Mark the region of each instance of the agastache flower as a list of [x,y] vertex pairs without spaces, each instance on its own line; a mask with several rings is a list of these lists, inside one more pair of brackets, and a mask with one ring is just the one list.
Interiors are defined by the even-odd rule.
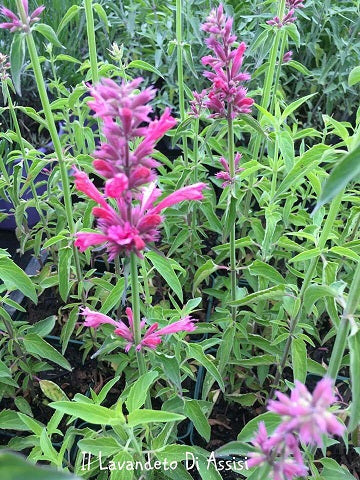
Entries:
[[266,23],[272,26],[275,26],[280,29],[281,28],[287,25],[291,24],[295,22],[297,18],[297,17],[294,16],[295,9],[291,9],[287,14],[285,14],[282,20],[277,16],[276,16],[272,19],[267,21]]
[[[176,124],[176,120],[170,115],[170,109],[166,108],[163,114],[159,119],[151,120],[150,115],[152,107],[146,103],[154,98],[155,90],[151,87],[134,94],[134,90],[138,88],[142,81],[140,77],[128,83],[116,84],[112,79],[103,79],[97,86],[89,88],[94,100],[87,103],[103,121],[103,134],[107,141],[102,143],[99,149],[95,152],[93,165],[99,174],[109,179],[119,174],[126,175],[128,179],[128,189],[133,189],[153,181],[156,176],[153,170],[159,164],[151,157],[157,141],[170,129]],[[144,137],[135,150],[131,152],[129,146],[129,142],[141,137]],[[146,127],[140,125],[147,123]]]
[[20,18],[12,11],[5,7],[0,7],[0,14],[8,18],[11,22],[0,23],[0,28],[9,29],[11,33],[16,31],[21,30],[28,32],[32,24],[40,20],[39,16],[45,8],[45,6],[38,6],[29,16],[28,0],[21,0],[25,11],[26,17],[26,23],[24,24]]
[[286,0],[286,6],[291,9],[294,8],[292,9],[300,8],[304,8],[305,6],[303,2],[305,0]]
[[268,406],[268,410],[279,414],[284,418],[279,428],[279,433],[289,432],[294,430],[298,431],[299,437],[305,444],[315,444],[321,447],[322,443],[321,434],[328,435],[342,435],[344,431],[344,426],[337,419],[334,414],[329,411],[329,407],[336,401],[336,397],[332,394],[332,381],[328,378],[323,378],[317,385],[312,395],[301,382],[295,380],[295,387],[292,391],[290,397],[280,392],[275,392],[279,400],[271,400]]
[[295,387],[292,391],[290,397],[280,392],[275,392],[279,400],[270,400],[267,409],[280,415],[282,420],[272,435],[268,436],[264,423],[260,422],[258,433],[251,443],[256,447],[256,451],[249,453],[250,459],[246,462],[250,468],[266,463],[272,467],[272,480],[291,480],[295,477],[307,475],[299,445],[299,440],[305,444],[323,446],[321,435],[342,435],[345,428],[328,408],[337,400],[333,393],[333,381],[325,376],[316,386],[312,394],[307,389],[300,381],[295,381]]
[[[159,329],[158,323],[155,323],[148,328],[143,335],[139,344],[135,345],[133,322],[134,324],[132,308],[126,308],[126,313],[129,325],[126,325],[122,320],[115,321],[106,315],[93,311],[86,307],[81,313],[85,318],[84,325],[90,327],[97,328],[102,324],[110,324],[116,327],[114,331],[115,335],[119,336],[125,339],[127,343],[125,347],[125,351],[128,352],[133,345],[138,352],[145,347],[155,350],[162,341],[163,336],[180,332],[192,332],[196,329],[195,320],[188,316],[183,318],[178,321]],[[143,331],[146,325],[146,321],[142,320],[140,326]]]
[[[150,119],[152,107],[146,104],[155,96],[155,90],[151,88],[135,91],[142,82],[142,78],[138,78],[128,83],[123,82],[120,86],[110,79],[104,79],[90,90],[94,100],[88,104],[102,120],[102,132],[106,140],[95,153],[93,165],[97,171],[107,179],[105,185],[105,196],[97,189],[85,174],[75,169],[75,184],[78,189],[101,206],[93,208],[93,214],[97,220],[97,226],[100,232],[79,232],[76,236],[75,244],[82,252],[91,246],[105,244],[110,260],[121,254],[128,255],[133,252],[140,257],[147,244],[159,239],[159,227],[163,220],[160,213],[166,208],[186,200],[199,200],[203,198],[202,191],[207,185],[200,183],[182,188],[163,199],[155,206],[156,201],[161,194],[161,190],[155,187],[156,174],[153,169],[159,164],[151,157],[157,141],[176,124],[176,120],[172,117],[167,107],[159,119]],[[135,144],[135,149],[131,148]]]
[[[217,178],[221,179],[226,181],[222,183],[222,189],[229,185],[233,183],[236,179],[231,177],[229,165],[227,161],[223,156],[219,160],[222,165],[224,169],[223,171],[216,173],[216,178]],[[241,158],[241,154],[240,153],[236,153],[234,161],[235,161],[235,175],[243,171],[245,170],[243,168],[239,168],[239,163]]]
[[272,480],[291,480],[296,477],[300,477],[307,474],[307,469],[304,464],[297,440],[292,434],[281,436],[275,433],[271,436],[268,435],[264,422],[260,422],[258,433],[252,443],[257,449],[257,451],[249,453],[249,460],[246,461],[249,468],[267,463],[272,466]]
[[[109,256],[110,261],[120,254],[129,255],[132,251],[142,258],[141,252],[148,243],[156,241],[159,237],[158,229],[164,218],[160,214],[164,209],[186,200],[201,200],[203,196],[202,192],[206,185],[202,183],[196,184],[181,188],[166,197],[156,205],[153,204],[161,194],[160,189],[156,188],[154,183],[143,189],[137,198],[138,202],[129,208],[129,204],[123,193],[122,185],[118,190],[117,203],[117,211],[110,205],[83,172],[76,171],[75,175],[77,188],[102,206],[93,208],[93,214],[98,220],[97,226],[102,233],[90,232],[80,232],[76,234],[75,245],[79,247],[80,251],[84,251],[91,246],[98,245],[105,243]],[[110,196],[116,195],[116,188],[112,189],[117,178],[107,181],[105,192]]]
[[203,75],[212,82],[212,87],[208,90],[207,97],[203,103],[208,108],[212,111],[211,117],[235,118],[241,113],[250,113],[254,100],[246,96],[248,91],[241,84],[250,79],[250,75],[240,71],[243,61],[243,56],[247,46],[243,42],[236,48],[233,47],[237,37],[232,34],[232,30],[233,18],[225,16],[222,4],[217,9],[213,9],[208,17],[206,22],[201,27],[203,31],[209,33],[209,38],[206,39],[207,46],[212,50],[214,55],[207,55],[202,58],[203,65],[210,66],[213,71],[205,71]]
[[290,62],[292,60],[293,52],[291,51],[286,52],[283,56],[282,63],[284,64]]

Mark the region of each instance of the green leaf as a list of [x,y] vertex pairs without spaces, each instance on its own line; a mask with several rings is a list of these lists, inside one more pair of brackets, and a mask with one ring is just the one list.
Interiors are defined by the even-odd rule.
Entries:
[[70,246],[66,246],[59,249],[59,262],[58,266],[59,272],[59,292],[62,299],[65,303],[67,300],[70,288],[70,281],[69,283],[70,275],[71,264],[72,254],[72,249]]
[[121,445],[117,442],[115,438],[111,437],[99,436],[95,438],[84,438],[78,442],[78,446],[81,451],[88,452],[96,456],[100,453],[98,452],[101,451],[104,457],[113,455],[119,452]]
[[321,474],[321,479],[328,480],[356,480],[354,476],[349,472],[347,468],[339,465],[336,460],[329,458],[323,458],[317,461],[324,465]]
[[0,477],[4,480],[21,480],[25,479],[34,480],[80,480],[78,476],[71,475],[65,472],[61,472],[56,470],[41,466],[36,466],[31,463],[26,461],[22,456],[10,453],[0,453]]
[[329,252],[335,253],[335,254],[355,261],[358,262],[360,261],[360,256],[352,250],[350,248],[339,246],[335,246],[330,249]]
[[106,12],[103,7],[103,6],[98,3],[94,3],[93,6],[94,9],[103,22],[107,31],[109,31],[109,24]]
[[285,171],[288,172],[294,167],[295,159],[294,147],[294,143],[292,137],[288,131],[280,131],[277,136],[278,136],[279,146],[281,154],[284,160],[285,166]]
[[74,401],[70,402],[64,401],[49,403],[49,406],[65,414],[70,415],[96,425],[116,425],[124,423],[124,417],[119,409],[115,410],[107,408],[102,406],[89,403],[79,402]]
[[11,46],[10,55],[10,60],[12,80],[15,88],[18,94],[21,95],[21,73],[25,58],[25,36],[21,33],[15,33]]
[[284,193],[293,185],[297,186],[297,185],[305,176],[309,172],[316,166],[321,162],[324,152],[330,148],[323,144],[319,144],[314,146],[305,152],[296,163],[283,180],[277,190],[276,195],[277,197]]
[[57,35],[61,34],[60,33],[63,29],[72,19],[79,11],[82,8],[78,5],[72,5],[67,11],[61,21],[57,30]]
[[268,135],[265,132],[262,128],[259,122],[252,116],[248,114],[244,114],[240,113],[238,116],[239,120],[241,120],[245,123],[252,128],[263,137],[269,139]]
[[304,103],[309,99],[318,93],[314,93],[309,95],[308,95],[297,100],[288,105],[283,112],[281,118],[282,122],[284,120],[292,113],[296,110]]
[[127,408],[130,413],[135,410],[138,409],[144,405],[148,392],[150,387],[158,376],[158,373],[155,371],[151,371],[142,375],[141,375],[131,387],[129,393],[126,403]]
[[46,24],[41,23],[37,23],[33,26],[32,31],[37,31],[42,35],[51,43],[56,46],[63,48],[65,48],[59,41],[55,32],[52,28],[52,27]]
[[53,401],[56,401],[69,400],[67,396],[63,390],[55,383],[51,381],[47,380],[40,380],[39,382],[40,388],[44,394],[47,398]]
[[358,330],[355,334],[351,334],[349,337],[350,363],[350,371],[352,391],[352,398],[350,420],[348,428],[349,432],[353,432],[357,428],[360,423],[360,383],[358,378],[360,366],[360,331]]
[[305,342],[301,338],[296,338],[292,340],[292,359],[293,365],[294,379],[301,381],[304,384],[306,379],[307,373],[307,351]]
[[223,379],[218,370],[212,361],[207,357],[202,348],[201,345],[191,344],[187,344],[187,348],[189,357],[193,358],[199,362],[210,374],[216,380],[219,385],[221,390],[225,392],[225,387]]
[[0,257],[0,280],[2,280],[8,290],[12,290],[17,289],[21,291],[24,295],[32,300],[36,305],[37,301],[37,296],[36,292],[35,287],[31,280],[25,272],[13,262],[13,260],[8,257]]
[[100,310],[101,313],[106,314],[115,306],[119,303],[123,293],[125,286],[125,280],[122,276],[117,282],[115,286],[112,287],[111,291],[104,302],[103,303]]
[[346,187],[348,183],[354,180],[360,176],[360,143],[355,149],[341,158],[325,182],[321,194],[314,211],[315,212],[323,205],[329,202]]
[[0,430],[13,430],[26,431],[31,430],[22,420],[19,413],[12,410],[3,409],[0,413]]
[[158,410],[140,409],[142,410],[136,410],[130,413],[127,418],[129,427],[133,427],[150,423],[154,423],[158,422],[162,423],[182,421],[186,418],[182,415],[180,415],[175,413]]
[[306,251],[302,252],[298,254],[294,257],[289,260],[289,263],[299,262],[306,261],[313,258],[317,257],[321,255],[322,251],[320,248],[316,247],[317,248],[310,249]]
[[171,264],[169,259],[160,255],[155,252],[146,252],[146,257],[150,260],[154,267],[158,272],[165,280],[170,287],[175,293],[183,303],[183,294],[181,285],[179,280]]
[[279,272],[273,267],[259,260],[255,260],[249,267],[249,271],[251,275],[260,276],[267,278],[270,281],[276,284],[284,284],[285,280]]
[[348,80],[349,86],[352,86],[360,82],[360,66],[358,66],[354,68],[350,72]]
[[252,440],[256,434],[258,430],[258,426],[260,422],[264,422],[267,430],[269,434],[273,433],[276,428],[281,422],[281,417],[275,413],[269,412],[260,415],[249,421],[244,427],[238,435],[237,440],[243,442],[248,442]]
[[52,346],[43,339],[37,334],[30,333],[23,337],[23,340],[26,351],[32,354],[37,355],[44,359],[50,360],[53,362],[70,371],[72,370],[72,368],[68,361]]
[[283,297],[285,293],[285,285],[279,285],[273,287],[256,292],[246,296],[243,298],[229,303],[229,305],[241,306],[253,303],[262,300],[269,299],[273,300],[278,299]]
[[338,296],[338,292],[330,286],[324,285],[314,285],[309,286],[306,290],[304,294],[304,305],[305,311],[309,314],[312,310],[314,304],[320,299],[324,299],[324,297],[332,297],[336,298]]
[[28,329],[28,333],[33,333],[37,334],[42,337],[43,337],[50,334],[54,328],[57,317],[54,315],[52,315],[36,323]]
[[193,287],[192,291],[193,295],[194,295],[197,288],[200,284],[203,281],[207,278],[213,273],[219,269],[219,266],[212,261],[214,260],[209,259],[197,270],[194,276]]
[[159,70],[155,67],[148,63],[142,60],[134,60],[128,64],[127,68],[137,68],[137,69],[150,71],[163,78],[163,76]]
[[196,429],[201,436],[208,442],[210,441],[211,429],[207,418],[203,412],[200,406],[198,401],[194,400],[186,400],[185,402],[184,413],[193,423]]

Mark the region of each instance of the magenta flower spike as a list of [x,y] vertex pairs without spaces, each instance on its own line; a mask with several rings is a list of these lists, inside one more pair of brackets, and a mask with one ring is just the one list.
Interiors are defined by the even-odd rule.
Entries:
[[286,25],[292,24],[296,21],[297,17],[294,16],[295,9],[291,9],[283,18],[282,20],[277,16],[276,16],[272,19],[266,22],[268,24],[272,26],[275,26],[280,29]]
[[[134,346],[137,352],[146,347],[150,349],[156,349],[158,345],[162,342],[162,338],[166,335],[182,332],[192,332],[196,330],[195,321],[189,315],[163,328],[158,329],[158,323],[155,323],[148,328],[143,335],[140,344],[135,345],[133,325],[134,322],[132,308],[125,308],[129,326],[120,320],[116,321],[106,315],[93,311],[88,308],[84,308],[81,313],[85,318],[84,325],[93,328],[97,328],[102,324],[110,324],[116,327],[114,331],[115,335],[119,336],[125,339],[127,343],[124,350],[127,352]],[[143,319],[140,326],[142,330],[146,327],[146,323]]]
[[246,461],[249,468],[267,463],[271,465],[273,470],[272,480],[291,480],[297,477],[303,476],[307,474],[307,469],[304,464],[297,440],[291,433],[285,436],[281,435],[276,432],[269,437],[264,422],[260,422],[257,435],[252,442],[257,451],[249,453],[249,460]]
[[284,418],[278,429],[279,433],[285,433],[291,431],[297,431],[301,441],[307,444],[314,444],[318,446],[322,445],[322,440],[321,435],[342,435],[345,428],[339,421],[334,414],[329,411],[329,407],[337,400],[333,393],[333,383],[331,379],[324,377],[317,385],[312,395],[307,389],[305,385],[298,381],[295,382],[295,387],[292,391],[289,397],[280,392],[276,392],[278,400],[271,400],[268,406],[268,410],[277,413]]
[[305,0],[286,0],[286,6],[290,9],[305,8],[305,6],[303,2]]
[[206,184],[200,183],[182,188],[166,197],[155,206],[154,202],[162,193],[153,183],[143,189],[137,196],[138,203],[129,208],[124,193],[123,182],[121,188],[113,190],[114,182],[118,181],[117,177],[106,182],[105,192],[111,192],[111,196],[117,195],[117,211],[110,205],[83,172],[75,171],[76,187],[90,198],[102,206],[93,208],[93,214],[98,220],[98,227],[102,233],[90,232],[79,232],[76,236],[75,245],[79,247],[80,251],[84,251],[91,246],[98,245],[105,243],[109,254],[109,260],[122,253],[128,255],[133,251],[142,259],[141,252],[148,243],[158,240],[159,236],[158,228],[164,219],[160,214],[164,209],[186,200],[201,200],[203,196],[202,191],[206,188]]
[[293,56],[293,52],[291,50],[287,52],[283,55],[283,58],[282,63],[285,64],[291,61]]
[[30,26],[34,23],[39,21],[40,19],[39,15],[42,13],[46,6],[40,6],[33,11],[29,17],[28,0],[22,0],[23,5],[27,19],[25,25],[22,21],[16,14],[7,8],[2,6],[0,9],[0,14],[8,18],[10,21],[4,23],[0,23],[0,28],[7,29],[13,32],[20,30],[29,31]]
[[[105,244],[110,260],[121,254],[129,256],[132,251],[140,258],[147,244],[159,240],[159,228],[164,218],[160,215],[164,209],[186,200],[201,200],[203,196],[202,191],[206,188],[206,184],[200,183],[182,188],[164,198],[158,204],[154,204],[162,192],[155,185],[156,175],[154,168],[159,165],[151,156],[158,140],[177,123],[167,107],[159,119],[151,119],[152,106],[146,104],[155,97],[155,89],[136,90],[142,82],[142,78],[118,85],[110,79],[104,79],[96,86],[90,89],[93,99],[89,105],[102,120],[102,132],[106,140],[95,153],[93,164],[98,173],[106,178],[104,195],[95,187],[86,174],[75,169],[75,186],[98,204],[93,210],[99,232],[79,232],[76,236],[75,244],[82,252],[91,246]],[[131,149],[133,143],[138,146]]]
[[[232,178],[230,174],[230,170],[229,165],[227,161],[223,156],[219,160],[222,165],[224,169],[223,171],[216,173],[216,178],[220,179],[225,180],[222,184],[222,188],[225,188],[227,186],[232,184],[235,180],[235,178]],[[244,169],[239,167],[240,159],[241,159],[241,155],[240,153],[236,153],[234,161],[235,163],[235,175],[243,171],[244,171]]]
[[242,83],[250,79],[250,75],[240,71],[246,46],[243,41],[237,48],[233,48],[237,37],[232,34],[233,19],[224,14],[223,6],[221,4],[217,9],[213,9],[208,17],[206,22],[201,27],[203,31],[207,32],[209,36],[206,40],[206,45],[213,51],[213,55],[207,55],[202,58],[202,62],[204,66],[209,66],[213,71],[204,71],[204,76],[212,82],[212,87],[208,90],[206,99],[204,99],[204,91],[200,94],[194,95],[194,101],[191,106],[193,113],[198,116],[199,104],[203,105],[213,112],[211,117],[236,118],[239,113],[250,113],[254,100],[246,96],[248,91],[243,87]]

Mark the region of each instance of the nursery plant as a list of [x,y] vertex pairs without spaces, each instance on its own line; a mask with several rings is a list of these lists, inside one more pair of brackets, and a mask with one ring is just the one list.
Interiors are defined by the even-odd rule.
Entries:
[[2,89],[0,148],[0,396],[1,478],[125,480],[235,480],[358,479],[360,474],[359,446],[360,386],[357,377],[360,366],[359,305],[360,261],[358,176],[360,172],[360,117],[358,107],[358,2],[318,2],[314,0],[230,1],[115,2],[86,0],[42,5],[28,0],[10,0],[1,7],[0,78]]

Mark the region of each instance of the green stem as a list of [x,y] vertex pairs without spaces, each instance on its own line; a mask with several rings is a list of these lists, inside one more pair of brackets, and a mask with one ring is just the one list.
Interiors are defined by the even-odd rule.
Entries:
[[[177,51],[177,73],[178,79],[179,99],[179,103],[180,119],[182,123],[186,117],[185,106],[184,78],[183,65],[183,33],[182,10],[182,0],[176,0],[176,29]],[[185,133],[182,137],[184,160],[185,166],[188,167],[188,156],[187,137]]]
[[[26,173],[28,175],[30,170],[26,155],[24,142],[21,133],[20,127],[12,100],[11,95],[9,91],[8,86],[5,79],[4,86],[4,92],[8,102],[9,106],[10,113],[14,124],[15,131],[17,135],[17,140],[21,151]],[[27,179],[30,181],[30,186],[33,198],[34,198],[37,210],[42,221],[45,226],[45,222],[46,224],[45,218],[41,209],[39,200],[35,186],[31,179]]]
[[[26,40],[38,90],[44,113],[48,131],[49,131],[59,165],[63,190],[65,210],[67,221],[71,236],[74,237],[76,229],[74,220],[70,186],[67,168],[63,157],[61,144],[56,127],[47,92],[35,43],[31,31],[26,33]],[[77,248],[72,244],[74,258],[78,282],[82,283],[82,271],[81,271],[79,255]],[[22,19],[26,24],[26,14],[21,0],[16,0],[19,12]]]
[[[303,283],[299,294],[300,306],[297,315],[291,318],[290,323],[289,335],[285,347],[280,364],[277,370],[270,395],[270,399],[273,396],[274,392],[277,387],[280,380],[280,377],[285,366],[290,349],[294,332],[302,315],[303,305],[303,300],[305,292],[312,280],[318,261],[318,257],[314,257],[310,262],[309,268],[307,269]],[[319,249],[322,250],[325,246],[330,234],[335,220],[339,212],[343,195],[343,191],[335,197],[331,203],[328,216],[325,222],[324,227],[320,236],[318,244]]]
[[[273,43],[270,51],[269,64],[266,74],[264,84],[263,93],[261,101],[261,108],[267,109],[270,102],[271,91],[274,79],[275,71],[278,55],[280,41],[282,33],[281,29],[277,29],[275,35]],[[249,184],[244,203],[244,211],[246,218],[249,215],[251,199],[251,193],[255,178],[254,174],[249,177]],[[260,150],[262,141],[262,136],[258,133],[255,138],[252,159],[258,160]],[[277,15],[281,20],[284,16],[286,0],[281,0],[278,10]],[[262,113],[259,111],[258,120],[260,122],[262,118]]]
[[359,302],[360,280],[360,262],[358,262],[352,282],[343,315],[336,335],[336,339],[330,359],[327,375],[334,380],[335,380],[338,374],[342,361],[347,342],[351,321],[354,315]]
[[[199,118],[196,118],[194,127],[193,150],[193,157],[194,163],[193,161],[194,169],[194,183],[198,183],[198,163],[199,159],[198,157],[199,141],[198,137],[199,133]],[[191,232],[192,230],[191,239],[191,251],[195,250],[194,249],[194,243],[196,235],[197,219],[196,210],[197,212],[197,202],[194,202],[192,213],[191,222]]]
[[85,10],[87,29],[88,46],[89,48],[90,64],[93,84],[98,83],[99,79],[98,67],[97,62],[97,55],[94,22],[92,3],[92,0],[85,0],[84,5],[85,3]]
[[[231,292],[231,300],[233,303],[236,299],[237,282],[236,265],[236,248],[235,244],[236,238],[236,222],[234,221],[230,228],[230,250],[229,254],[230,258]],[[234,138],[233,121],[231,117],[231,111],[229,111],[228,116],[228,155],[229,171],[231,180],[235,179],[235,155]],[[231,213],[236,210],[236,199],[234,189],[234,183],[232,182],[230,190],[230,203],[229,207]],[[231,306],[231,313],[232,321],[235,322],[237,309],[236,306]]]
[[281,41],[276,72],[276,75],[274,85],[274,90],[271,102],[270,113],[274,113],[275,103],[277,96],[277,92],[279,84],[282,67],[282,62],[285,51],[286,41],[287,43],[287,38],[286,31],[284,30],[280,30],[281,34]]
[[[138,271],[137,258],[136,254],[132,251],[130,258],[130,265],[131,287],[132,308],[133,314],[133,329],[134,341],[135,347],[141,344],[141,330],[140,307],[139,282]],[[137,362],[138,364],[139,374],[142,375],[146,372],[146,367],[144,358],[141,350],[136,352]]]

